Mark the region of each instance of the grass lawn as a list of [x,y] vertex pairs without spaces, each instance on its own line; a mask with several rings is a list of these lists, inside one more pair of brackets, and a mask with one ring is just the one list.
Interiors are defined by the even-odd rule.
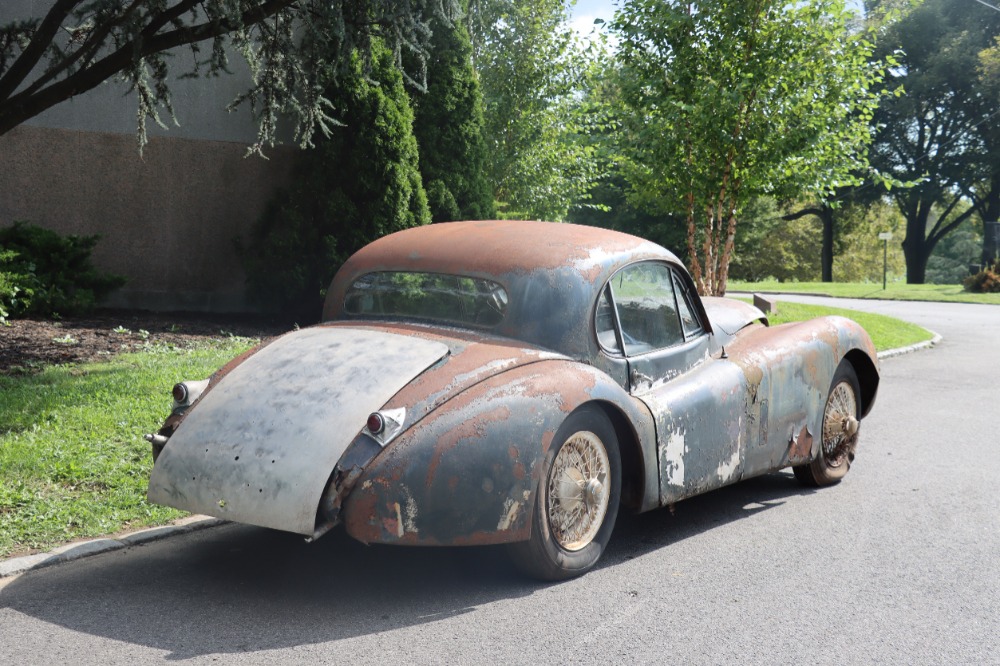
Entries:
[[166,522],[185,514],[146,502],[145,491],[152,462],[149,445],[141,435],[157,430],[171,408],[170,388],[179,380],[204,378],[257,341],[245,338],[225,338],[189,349],[152,345],[145,351],[121,355],[104,362],[49,367],[35,376],[0,376],[0,557],[46,548],[83,537],[104,535]]
[[964,291],[961,285],[911,285],[903,283],[890,283],[884,291],[881,284],[863,283],[784,282],[770,281],[752,283],[737,281],[729,281],[728,288],[729,292],[738,291],[765,293],[802,293],[849,298],[977,303],[1000,305],[1000,293],[977,294]]

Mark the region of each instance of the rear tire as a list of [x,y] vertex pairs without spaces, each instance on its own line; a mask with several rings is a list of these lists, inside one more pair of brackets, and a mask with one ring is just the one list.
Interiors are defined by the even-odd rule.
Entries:
[[793,467],[796,478],[805,485],[820,486],[835,484],[847,474],[853,461],[858,440],[860,407],[860,385],[855,371],[850,362],[843,360],[835,373],[824,409],[821,446],[816,458],[810,463]]
[[530,541],[508,545],[511,560],[524,573],[543,580],[562,580],[582,575],[594,566],[604,551],[613,530],[619,505],[621,486],[621,462],[615,430],[605,413],[595,405],[585,405],[571,414],[561,425],[545,458],[534,505]]

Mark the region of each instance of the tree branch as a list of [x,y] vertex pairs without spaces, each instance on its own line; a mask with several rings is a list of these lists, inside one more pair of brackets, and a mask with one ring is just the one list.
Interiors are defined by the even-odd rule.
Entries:
[[[936,232],[932,231],[927,237],[926,241],[932,250],[939,240],[959,226],[977,210],[973,207],[971,207],[957,217],[950,223]],[[938,224],[935,225],[935,229],[939,228],[941,218],[939,218]]]
[[61,26],[63,21],[70,12],[82,0],[59,0],[52,7],[36,29],[29,44],[0,79],[0,100],[6,100],[35,68],[54,38]]
[[781,219],[785,221],[794,221],[799,219],[808,215],[814,215],[820,217],[824,216],[824,209],[819,207],[809,207],[796,212],[784,215]]
[[87,38],[74,53],[61,61],[55,66],[51,67],[41,76],[21,92],[30,95],[37,91],[69,69],[78,61],[90,62],[94,54],[98,52],[104,44],[105,39],[115,26],[120,24],[140,5],[143,0],[133,0],[132,4],[114,21],[109,21],[93,32]]
[[156,35],[149,39],[130,40],[113,52],[86,69],[82,69],[62,80],[32,94],[19,93],[8,100],[8,112],[0,114],[0,136],[27,119],[28,119],[64,100],[92,89],[104,81],[124,70],[127,66],[150,55],[168,50],[181,45],[201,41],[225,34],[244,26],[253,25],[269,18],[292,4],[296,0],[270,0],[243,13],[239,22],[218,19]]

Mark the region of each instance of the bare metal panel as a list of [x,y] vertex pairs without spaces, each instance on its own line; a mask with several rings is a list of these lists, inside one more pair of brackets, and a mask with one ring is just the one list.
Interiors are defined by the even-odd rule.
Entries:
[[151,502],[246,523],[312,535],[318,502],[334,466],[373,410],[378,410],[407,383],[448,353],[448,347],[440,342],[384,332],[337,327],[316,327],[290,333],[260,350],[236,368],[203,396],[168,442],[153,468],[148,493]]

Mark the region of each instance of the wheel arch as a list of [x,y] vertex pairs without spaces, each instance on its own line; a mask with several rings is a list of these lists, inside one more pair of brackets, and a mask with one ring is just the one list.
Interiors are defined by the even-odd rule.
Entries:
[[875,363],[869,355],[860,349],[852,349],[844,356],[844,360],[852,366],[858,379],[861,394],[860,398],[861,402],[860,416],[864,417],[869,413],[874,403],[879,385],[879,374]]
[[623,411],[615,404],[605,401],[594,401],[586,404],[594,404],[602,410],[610,421],[616,434],[621,461],[621,505],[636,512],[641,511],[646,488],[645,467],[642,448],[639,443],[639,437]]

